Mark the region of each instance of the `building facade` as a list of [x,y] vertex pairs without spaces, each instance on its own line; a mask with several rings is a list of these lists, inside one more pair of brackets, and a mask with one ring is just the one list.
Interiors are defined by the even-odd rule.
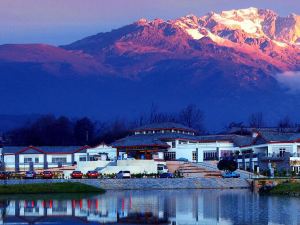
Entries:
[[1,160],[1,164],[2,170],[11,171],[43,170],[55,168],[59,168],[76,165],[80,163],[88,164],[92,161],[104,161],[109,160],[109,157],[115,157],[114,153],[116,150],[104,144],[100,145],[92,148],[88,146],[38,146],[40,147],[30,146],[26,147],[22,146],[5,146],[0,149]]
[[152,124],[134,129],[133,134],[117,141],[112,144],[117,150],[117,157],[120,159],[132,158],[139,159],[145,159],[164,160],[169,161],[174,160],[178,160],[194,162],[202,162],[205,160],[216,160],[225,155],[233,152],[236,148],[232,140],[232,135],[214,135],[200,136],[196,135],[196,131],[188,127],[175,123],[161,123],[159,124]]
[[76,164],[76,168],[84,172],[96,169],[108,173],[116,173],[121,170],[128,170],[138,173],[148,172],[155,173],[158,164],[165,164],[166,161],[178,161],[201,162],[211,160],[219,160],[225,157],[234,157],[238,163],[239,168],[253,172],[265,171],[272,167],[279,171],[286,171],[291,170],[296,173],[300,173],[300,133],[294,132],[286,132],[263,129],[254,129],[244,134],[198,135],[196,131],[188,127],[175,123],[160,123],[158,124],[151,124],[134,129],[130,135],[114,142],[111,146],[101,144],[95,147],[83,146],[43,146],[39,147],[31,146],[27,147],[5,146],[0,148],[1,162],[2,170],[13,171],[21,171],[57,168],[71,166]]

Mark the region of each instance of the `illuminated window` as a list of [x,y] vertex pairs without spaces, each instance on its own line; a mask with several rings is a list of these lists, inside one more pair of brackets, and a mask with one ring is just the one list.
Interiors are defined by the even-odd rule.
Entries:
[[197,161],[197,157],[198,159],[197,155],[197,151],[193,151],[192,154],[192,159],[193,161]]

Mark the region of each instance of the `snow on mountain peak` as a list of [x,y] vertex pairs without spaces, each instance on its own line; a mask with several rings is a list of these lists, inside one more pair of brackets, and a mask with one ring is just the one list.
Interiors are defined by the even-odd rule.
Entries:
[[250,8],[246,9],[234,10],[227,11],[223,11],[219,14],[215,13],[209,18],[214,21],[218,24],[223,24],[226,28],[233,29],[233,30],[240,29],[249,34],[252,34],[257,36],[261,36],[262,34],[262,28],[261,24],[263,20],[259,15],[259,10],[256,8]]
[[163,29],[162,27],[168,27],[169,24],[177,29],[181,30],[190,36],[193,40],[199,40],[204,37],[208,37],[215,42],[224,44],[230,42],[244,44],[254,44],[258,46],[265,40],[267,40],[277,46],[283,48],[290,46],[290,45],[299,46],[300,40],[300,18],[298,15],[292,14],[286,17],[281,17],[273,11],[268,9],[259,9],[251,6],[250,8],[229,10],[220,12],[221,13],[212,12],[204,16],[198,17],[192,14],[187,15],[178,19],[165,21],[160,19],[149,21],[145,19],[141,19],[136,23],[142,26],[147,25],[159,27]]

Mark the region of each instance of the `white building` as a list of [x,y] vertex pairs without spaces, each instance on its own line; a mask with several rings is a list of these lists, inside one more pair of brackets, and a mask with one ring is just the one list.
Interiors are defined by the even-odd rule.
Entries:
[[299,174],[300,170],[300,133],[292,132],[281,132],[272,130],[270,131],[266,128],[259,130],[252,129],[250,134],[246,135],[227,134],[223,135],[215,135],[197,136],[195,130],[176,123],[162,123],[158,124],[152,124],[141,127],[134,130],[134,134],[117,141],[112,145],[117,148],[117,155],[119,159],[126,157],[138,159],[168,160],[181,160],[193,162],[202,162],[206,160],[217,160],[224,157],[236,157],[239,164],[239,168],[251,171],[268,170],[268,163],[277,163],[277,170],[292,170]]
[[204,160],[216,160],[224,155],[229,154],[237,149],[232,140],[233,135],[217,135],[197,136],[196,131],[180,124],[168,122],[168,123],[152,124],[134,129],[133,135],[124,138],[117,141],[112,144],[117,150],[117,157],[120,159],[126,157],[138,159],[171,160],[180,160],[194,162],[201,162]]
[[133,134],[117,141],[110,146],[103,144],[93,147],[85,146],[51,147],[47,146],[37,147],[32,146],[26,147],[4,147],[0,150],[2,166],[4,169],[12,171],[25,171],[31,169],[48,169],[76,165],[75,169],[81,170],[84,173],[90,170],[98,170],[104,173],[116,173],[122,170],[128,170],[134,173],[157,173],[157,164],[165,164],[166,161],[176,161],[202,162],[208,160],[218,160],[224,157],[236,157],[240,169],[252,171],[258,171],[267,170],[270,163],[275,163],[278,170],[292,170],[299,174],[300,170],[300,133],[291,133],[274,131],[258,130],[253,130],[251,135],[238,135],[234,134],[216,135],[208,135],[202,136],[196,135],[196,131],[180,124],[172,123],[161,123],[159,124],[152,124],[137,128],[133,132]]
[[[41,169],[41,170],[57,168],[62,168],[71,166],[75,166],[75,168],[77,164],[84,163],[87,165],[95,161],[106,161],[110,157],[115,158],[113,151],[116,152],[116,150],[104,144],[92,148],[88,146],[41,146],[37,147],[33,146],[26,147],[18,146],[6,146],[2,147],[0,152],[1,158],[1,167],[7,171],[19,171],[36,170]],[[89,169],[95,169],[94,167]]]
[[268,164],[271,163],[275,163],[278,170],[291,170],[300,173],[300,133],[293,133],[274,131],[254,131],[251,137],[240,137],[238,141],[236,138],[236,143],[238,146],[241,154],[238,160],[240,169],[246,169],[252,171],[263,170],[267,170]]

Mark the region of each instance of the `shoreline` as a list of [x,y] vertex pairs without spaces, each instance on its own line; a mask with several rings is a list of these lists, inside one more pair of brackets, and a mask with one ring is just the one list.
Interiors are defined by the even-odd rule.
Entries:
[[262,187],[261,191],[260,189],[260,194],[265,195],[281,196],[300,197],[300,183],[285,182],[287,183],[282,183],[275,186],[268,186]]
[[45,194],[73,194],[98,193],[100,194],[105,192],[105,190],[104,189],[93,186],[78,182],[62,182],[58,183],[47,183],[45,186],[45,183],[30,183],[8,184],[0,184],[0,196],[13,194],[14,195],[22,195],[27,194],[25,195],[38,194],[42,195]]
[[68,180],[60,179],[53,179],[45,180],[41,179],[23,180],[12,180],[0,181],[0,185],[4,185],[4,181],[8,186],[13,185],[22,185],[29,184],[33,185],[38,184],[65,183],[79,183],[91,186],[105,190],[151,190],[186,189],[251,189],[251,182],[245,179],[239,178],[225,178],[227,179],[219,178],[174,178],[170,179],[154,178],[137,178],[135,179],[72,179]]

